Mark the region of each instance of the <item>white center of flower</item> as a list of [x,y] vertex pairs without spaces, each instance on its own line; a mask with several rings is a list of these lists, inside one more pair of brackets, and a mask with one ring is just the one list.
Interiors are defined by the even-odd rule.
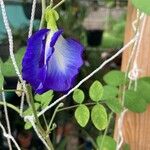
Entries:
[[64,56],[65,54],[63,52],[64,47],[63,43],[63,39],[64,40],[62,36],[60,36],[57,41],[54,47],[55,48],[54,55],[56,59],[56,62],[61,71],[65,73],[66,68],[66,64]]

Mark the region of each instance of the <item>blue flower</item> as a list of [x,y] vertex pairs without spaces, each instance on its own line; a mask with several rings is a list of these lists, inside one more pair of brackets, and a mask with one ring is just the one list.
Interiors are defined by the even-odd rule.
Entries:
[[60,91],[67,91],[71,88],[72,88],[75,78],[79,72],[79,68],[82,66],[83,62],[82,58],[83,46],[76,41],[72,39],[64,39],[62,35],[63,30],[58,30],[54,32],[53,32],[49,29],[41,29],[31,36],[28,40],[28,42],[26,52],[23,59],[22,66],[22,71],[23,79],[30,83],[33,88],[36,92],[37,93],[41,94],[49,90]]

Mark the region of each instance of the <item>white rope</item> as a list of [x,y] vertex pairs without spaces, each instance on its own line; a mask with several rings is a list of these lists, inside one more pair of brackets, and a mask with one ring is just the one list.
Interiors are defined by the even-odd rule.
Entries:
[[145,14],[143,21],[143,23],[141,29],[140,36],[138,42],[137,48],[134,60],[133,65],[133,67],[130,72],[129,77],[131,80],[137,80],[137,79],[139,75],[138,62],[137,64],[138,59],[137,61],[139,55],[141,43],[144,33],[144,31],[146,23],[147,16]]
[[[143,13],[140,15],[140,12],[137,8],[137,13],[136,20],[133,21],[132,26],[134,32],[137,36],[137,40],[135,42],[130,56],[129,59],[126,69],[128,71],[129,68],[133,59],[134,59],[134,55],[135,55],[139,39],[140,35],[139,28],[137,28],[137,23],[138,23],[142,20],[144,16]],[[132,82],[136,80],[139,69],[138,71],[137,66],[134,66],[134,68],[133,73],[130,69],[129,73],[127,72],[125,76],[126,79],[128,76],[129,80],[130,78],[129,85],[128,89],[130,89],[132,84]],[[124,102],[124,99],[123,100]]]
[[[129,60],[126,68],[128,68],[125,70],[129,70],[127,69],[129,68],[133,58],[134,58],[134,56],[136,52],[137,47],[140,35],[139,28],[137,28],[137,22],[138,24],[139,20],[142,20],[144,16],[143,17],[143,12],[140,16],[140,13],[138,9],[137,10],[137,15],[136,20],[133,21],[132,26],[133,30],[137,37],[137,39],[134,44],[131,54],[129,58]],[[131,74],[131,77],[132,79],[132,75],[133,76],[133,79],[135,75],[133,75]],[[129,75],[130,73],[128,74],[129,80],[130,78],[129,76],[130,76],[130,75]],[[126,76],[127,78],[127,73]]]
[[[11,131],[9,119],[8,114],[6,102],[5,96],[5,92],[3,91],[2,94],[2,99],[4,103],[4,110],[6,122],[7,127],[9,135],[11,135]],[[11,142],[9,138],[7,138],[9,149],[12,150],[12,147]],[[3,87],[2,89],[3,90]]]
[[32,34],[33,26],[33,24],[35,15],[36,5],[37,0],[33,0],[32,7],[31,15],[29,29],[28,37],[29,39]]
[[[137,81],[139,74],[140,69],[138,68],[137,59],[139,55],[141,42],[143,37],[144,30],[146,22],[146,16],[142,13],[139,18],[138,14],[139,16],[139,11],[137,11],[137,18],[133,23],[133,30],[136,31],[137,31],[137,38],[134,44],[132,52],[127,65],[127,70],[133,58],[133,66],[131,70],[129,71],[128,78],[130,79],[129,84],[128,90],[129,89],[130,89],[132,81],[135,81],[135,85],[134,90],[138,89],[137,88]],[[122,132],[122,128],[123,124],[124,116],[127,110],[123,111],[120,115],[120,116],[118,120],[118,137],[117,146],[117,150],[120,150],[124,140]],[[141,30],[139,26],[138,30],[135,26],[135,23],[139,22],[138,21],[138,17],[141,23],[142,20],[143,22]],[[123,97],[123,103],[124,105],[124,100],[125,90],[124,88]],[[135,58],[134,56],[135,53]]]
[[12,135],[6,133],[6,131],[4,127],[0,121],[0,128],[2,129],[4,137],[5,137],[12,140],[12,141],[15,145],[18,150],[22,150],[21,149],[17,143]]
[[119,134],[118,138],[119,137],[117,145],[116,150],[120,150],[120,149],[122,145],[124,140],[122,130],[123,123],[124,117],[126,113],[128,110],[126,109],[120,114],[120,118],[118,120],[118,136]]
[[139,76],[139,71],[140,73],[141,69],[139,69],[138,64],[137,60],[138,62],[138,58],[140,51],[140,47],[141,43],[144,33],[144,31],[146,23],[147,16],[142,13],[141,17],[142,15],[143,17],[143,21],[140,34],[139,39],[137,41],[137,47],[134,59],[133,66],[128,75],[128,76],[130,80],[130,85],[131,87],[131,82],[134,81],[135,81],[134,91],[135,90],[137,89],[137,80]]
[[132,70],[130,70],[128,74],[128,78],[133,81],[136,81],[139,75],[139,70],[137,64],[134,64]]
[[96,73],[100,70],[107,64],[113,60],[118,56],[125,50],[135,42],[137,37],[136,36],[132,39],[131,40],[130,42],[129,42],[121,49],[114,55],[105,61],[96,69],[86,77],[83,79],[73,88],[66,94],[54,101],[54,103],[53,103],[41,111],[38,115],[38,117],[45,113],[45,112],[54,106],[65,98],[69,95],[76,89],[86,81],[90,78]]

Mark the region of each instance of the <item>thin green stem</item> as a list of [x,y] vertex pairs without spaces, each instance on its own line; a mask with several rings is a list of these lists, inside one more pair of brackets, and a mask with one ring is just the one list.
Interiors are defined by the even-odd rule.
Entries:
[[50,8],[52,8],[54,4],[53,0],[50,0]]
[[33,98],[32,93],[31,87],[29,86],[27,86],[27,91],[28,95],[27,93],[27,98],[30,102],[32,109],[35,120],[37,127],[37,128],[39,132],[42,136],[43,138],[46,142],[50,149],[50,150],[54,150],[53,146],[48,135],[47,136],[46,132],[42,127],[40,123],[39,119],[37,115],[37,112],[35,107]]
[[[6,106],[12,109],[18,113],[20,114],[20,110],[16,107],[13,105],[9,103],[6,103]],[[2,101],[0,101],[0,105],[3,105],[4,107],[4,102]]]
[[[75,105],[63,108],[60,109],[56,112],[60,112],[63,111],[73,109],[79,106],[80,106],[80,104],[76,104],[78,105]],[[92,102],[90,103],[84,103],[84,105],[89,106],[95,105],[97,103]],[[102,101],[99,103],[104,103]]]
[[104,139],[107,134],[111,120],[113,116],[113,112],[111,112],[108,119],[108,125],[104,132],[102,139],[102,141],[100,146],[100,150],[101,150],[103,145]]
[[27,86],[27,91],[29,95],[29,98],[33,112],[33,114],[37,124],[40,124],[39,121],[36,111],[36,109],[34,103],[33,96],[32,95],[32,91],[30,86]]
[[44,19],[46,6],[46,1],[45,0],[41,0],[42,6],[42,13],[40,25],[39,29],[43,29],[42,28],[44,25]]
[[61,1],[52,8],[55,9],[57,8],[65,2],[67,0],[63,0]]
[[43,119],[46,126],[46,129],[48,129],[48,125],[45,115],[43,113],[42,117],[43,115]]
[[[41,0],[41,3],[42,3],[42,17],[41,17],[41,22],[40,23],[39,29],[42,29],[42,27],[44,26],[45,10],[46,9],[46,1],[45,0]],[[58,8],[61,4],[65,2],[65,0],[60,1],[58,4],[57,4],[53,7],[53,0],[50,0],[50,6],[49,6],[50,8],[55,9]],[[53,7],[53,8],[52,8]]]
[[5,90],[0,90],[0,94],[2,92],[25,92],[22,90],[10,89],[3,89]]
[[48,126],[48,130],[51,128],[52,124],[57,113],[60,107],[63,107],[64,104],[62,103],[60,103],[56,108],[53,114],[49,124]]

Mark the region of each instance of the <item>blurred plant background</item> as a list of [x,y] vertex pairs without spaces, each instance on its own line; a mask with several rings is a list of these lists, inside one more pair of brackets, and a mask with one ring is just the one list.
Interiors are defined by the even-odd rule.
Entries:
[[[85,47],[83,58],[85,63],[81,70],[76,83],[87,75],[97,67],[105,60],[111,56],[119,50],[123,45],[125,24],[126,20],[126,12],[127,0],[68,0],[57,10],[60,14],[60,18],[58,22],[58,26],[64,30],[64,37],[72,37],[78,41],[80,41]],[[64,150],[62,149],[72,150],[81,149],[88,150],[92,150],[93,144],[97,136],[101,134],[93,125],[89,125],[85,128],[81,128],[77,123],[74,117],[74,109],[69,109],[71,110],[63,111],[57,114],[55,121],[58,126],[52,135],[53,142],[58,150]],[[31,4],[31,0],[5,0],[8,17],[12,28],[14,40],[14,50],[17,63],[21,71],[21,63],[25,50],[28,33],[28,29],[32,3]],[[24,123],[18,115],[13,111],[9,109],[10,120],[12,128],[13,134],[23,149],[28,149],[30,150],[35,149],[34,145],[38,145],[35,150],[42,150],[44,149],[42,145],[36,136],[32,129],[26,130],[24,128]],[[5,89],[12,89],[16,88],[17,82],[17,78],[10,59],[9,56],[8,45],[8,41],[5,29],[2,20],[1,11],[0,14],[0,55],[2,67],[2,72],[5,78]],[[84,92],[88,98],[88,90],[92,82],[96,80],[100,80],[103,84],[102,78],[104,74],[113,69],[119,69],[121,62],[121,56],[120,56],[112,62],[100,72],[81,86],[81,88]],[[16,93],[10,92],[5,92],[6,96],[7,102],[11,103],[19,107],[20,101],[20,97],[17,96]],[[38,29],[41,15],[41,5],[38,1],[35,18],[34,27],[34,32]],[[0,149],[8,149],[5,139],[0,135],[0,145]],[[65,106],[71,106],[75,104],[72,100],[72,95],[64,101]],[[108,133],[109,135],[113,135],[113,128],[114,124],[112,120]],[[0,115],[0,119],[5,123],[3,115],[3,107],[1,107]],[[62,95],[59,93],[54,93],[54,99]],[[46,116],[50,118],[51,114],[51,111],[49,111]],[[60,0],[54,0],[55,4]],[[85,100],[88,102],[88,99]]]

